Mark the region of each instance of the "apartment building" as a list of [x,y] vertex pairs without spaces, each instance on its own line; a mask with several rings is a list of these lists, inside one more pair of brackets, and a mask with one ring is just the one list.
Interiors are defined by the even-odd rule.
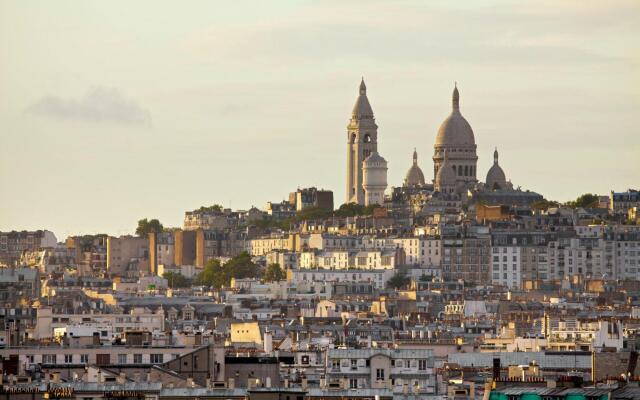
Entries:
[[146,237],[139,237],[127,235],[118,237],[107,237],[106,247],[107,255],[107,271],[110,276],[131,277],[131,278],[138,277],[141,273],[145,274],[149,274],[149,239]]
[[492,276],[492,283],[512,288],[521,288],[523,280],[546,280],[548,272],[548,243],[557,236],[553,233],[533,231],[499,230],[493,230],[492,235],[491,262]]
[[[128,314],[64,314],[54,313],[50,307],[40,307],[37,312],[36,323],[33,333],[33,339],[39,339],[50,338],[54,337],[56,329],[63,328],[74,325],[108,326],[112,327],[114,332],[119,333],[129,330],[138,330],[142,329],[150,332],[157,331],[163,331],[165,319],[164,311],[160,307],[156,312],[152,312],[143,308],[135,308]],[[104,336],[109,335],[105,332]]]
[[547,341],[547,349],[559,351],[600,351],[605,348],[614,349],[619,352],[624,346],[623,342],[624,336],[623,332],[624,328],[622,322],[614,320],[601,320],[584,319],[568,316],[545,316],[542,328]]
[[328,251],[315,250],[301,252],[298,267],[301,269],[325,269],[329,270],[352,269],[358,270],[387,269],[395,269],[399,262],[398,252],[394,251]]
[[45,230],[39,230],[37,231],[22,231],[0,232],[0,265],[4,264],[11,266],[20,260],[22,253],[26,251],[36,251],[48,248],[53,248],[57,246],[57,240],[55,236],[52,232]]
[[403,264],[407,265],[424,267],[433,266],[439,266],[441,261],[441,240],[437,238],[424,236],[420,236],[416,237],[398,238],[390,239],[397,249],[398,248],[402,250],[403,260]]
[[480,232],[471,232],[463,234],[442,236],[442,256],[441,260],[443,278],[448,281],[457,280],[464,280],[465,282],[488,283],[493,279],[490,271],[491,239],[487,229]]
[[391,389],[394,394],[434,394],[436,389],[436,378],[434,364],[433,349],[371,349],[331,349],[327,351],[326,382],[327,388],[357,389]]
[[611,191],[610,196],[609,205],[609,209],[611,213],[616,214],[620,214],[627,215],[629,208],[640,207],[640,191],[631,189],[629,189],[625,192],[617,192]]
[[396,273],[391,269],[363,270],[330,270],[298,269],[298,270],[288,270],[288,280],[295,285],[300,285],[308,281],[315,282],[324,282],[328,283],[335,282],[365,282],[372,283],[374,287],[380,289],[385,287],[387,281]]
[[615,262],[614,243],[600,238],[560,237],[558,239],[549,242],[548,255],[548,279],[562,279],[569,276],[576,275],[580,275],[587,278],[608,279],[618,279],[617,270],[615,266]]

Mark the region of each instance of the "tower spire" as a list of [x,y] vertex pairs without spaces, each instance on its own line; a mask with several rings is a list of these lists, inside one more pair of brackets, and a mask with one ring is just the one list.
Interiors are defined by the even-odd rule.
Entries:
[[495,147],[494,154],[494,164],[498,165],[498,152],[497,147]]
[[417,165],[417,152],[416,148],[414,148],[413,157],[413,164],[416,165]]
[[455,110],[459,110],[459,92],[457,88],[457,82],[455,82],[454,85],[454,89],[452,97],[452,101],[453,109]]
[[364,81],[364,77],[362,77],[361,80],[360,89],[359,87],[360,93],[360,95],[366,95],[366,86]]

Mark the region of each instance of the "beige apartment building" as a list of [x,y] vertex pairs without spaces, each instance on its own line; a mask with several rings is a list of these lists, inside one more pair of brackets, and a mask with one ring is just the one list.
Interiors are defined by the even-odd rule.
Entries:
[[110,276],[131,277],[137,277],[142,273],[147,274],[150,272],[149,263],[149,239],[145,237],[129,236],[113,237],[109,236],[107,239],[107,271]]

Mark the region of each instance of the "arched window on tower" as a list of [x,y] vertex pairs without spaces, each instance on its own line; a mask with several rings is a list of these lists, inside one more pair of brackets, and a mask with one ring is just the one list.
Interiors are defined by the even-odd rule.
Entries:
[[458,176],[462,176],[463,174],[463,168],[460,164],[458,167]]
[[354,133],[351,134],[350,142],[351,144],[355,143],[356,139],[356,134]]
[[469,166],[464,166],[464,176],[469,176]]
[[367,134],[369,133],[365,134],[364,139],[364,143],[369,143],[371,142],[371,138],[369,134]]

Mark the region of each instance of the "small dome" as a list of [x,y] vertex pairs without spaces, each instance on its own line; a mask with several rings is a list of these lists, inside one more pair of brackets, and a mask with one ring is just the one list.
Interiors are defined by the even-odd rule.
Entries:
[[487,173],[486,182],[486,188],[489,190],[503,190],[508,188],[506,176],[503,170],[499,165],[498,160],[498,153],[497,148],[494,152],[494,163]]
[[407,173],[405,177],[405,186],[422,186],[425,184],[425,180],[424,175],[417,163],[417,152],[414,148],[413,163]]
[[474,134],[470,125],[460,112],[459,105],[459,93],[456,86],[454,89],[452,101],[453,105],[451,114],[443,121],[438,131],[435,143],[436,146],[441,145],[457,146],[462,145],[475,145],[475,141]]
[[363,167],[367,168],[367,167],[371,168],[371,167],[375,168],[376,167],[386,168],[387,166],[387,162],[383,157],[379,155],[377,151],[373,151],[363,162]]
[[366,86],[362,78],[359,91],[359,95],[354,106],[352,113],[352,117],[357,119],[368,118],[372,118],[374,117],[372,109],[366,94]]
[[455,185],[457,177],[453,169],[449,164],[447,155],[447,151],[445,149],[443,162],[441,165],[436,174],[435,180],[435,184],[439,191],[444,186],[448,186]]

